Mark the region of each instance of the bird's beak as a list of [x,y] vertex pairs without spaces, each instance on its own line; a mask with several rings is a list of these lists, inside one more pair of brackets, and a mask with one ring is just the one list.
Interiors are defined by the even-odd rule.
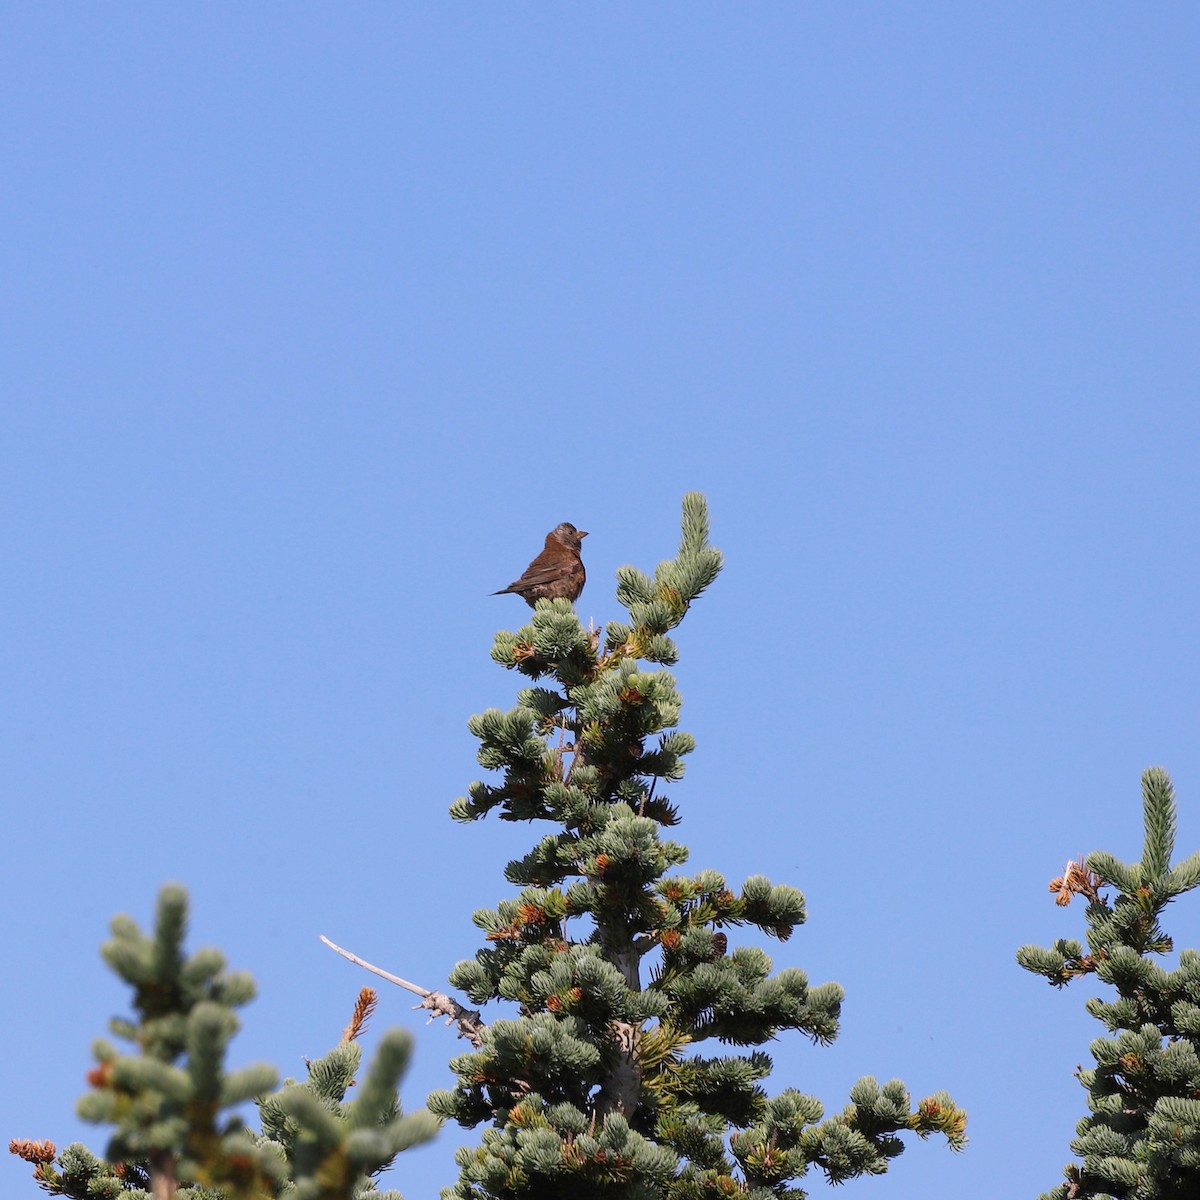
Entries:
[[581,539],[589,535],[587,531],[577,531],[576,536]]

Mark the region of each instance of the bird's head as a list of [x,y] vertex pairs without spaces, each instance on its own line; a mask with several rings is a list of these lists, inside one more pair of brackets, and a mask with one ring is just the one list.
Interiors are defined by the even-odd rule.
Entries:
[[564,522],[556,526],[549,536],[548,541],[552,539],[562,545],[576,551],[580,549],[582,539],[588,535],[587,531],[579,531],[572,523]]

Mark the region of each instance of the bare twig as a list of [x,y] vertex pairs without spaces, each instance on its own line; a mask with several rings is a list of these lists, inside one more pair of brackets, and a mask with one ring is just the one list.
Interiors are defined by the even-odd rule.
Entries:
[[437,1016],[445,1016],[448,1023],[456,1023],[460,1037],[465,1037],[476,1048],[482,1045],[482,1034],[486,1025],[478,1011],[467,1009],[446,994],[429,990],[378,967],[334,943],[324,935],[320,935],[320,940],[333,950],[352,962],[398,986],[410,991],[422,997],[421,1003],[414,1007],[427,1009],[431,1014],[430,1020]]

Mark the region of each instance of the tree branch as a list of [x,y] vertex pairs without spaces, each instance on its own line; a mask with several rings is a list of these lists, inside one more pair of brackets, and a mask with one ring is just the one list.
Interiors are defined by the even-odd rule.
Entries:
[[173,1200],[177,1190],[174,1158],[168,1151],[158,1149],[150,1151],[149,1156],[152,1200]]
[[431,1014],[430,1021],[436,1016],[445,1016],[448,1023],[457,1024],[460,1037],[465,1037],[476,1049],[482,1045],[482,1034],[486,1025],[478,1011],[467,1009],[446,994],[429,990],[380,968],[339,946],[323,935],[319,939],[334,951],[356,964],[390,982],[422,997],[421,1003],[413,1007],[428,1009]]

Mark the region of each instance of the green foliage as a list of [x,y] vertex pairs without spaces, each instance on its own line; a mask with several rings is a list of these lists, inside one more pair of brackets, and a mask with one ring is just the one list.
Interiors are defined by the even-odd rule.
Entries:
[[[544,821],[553,828],[504,872],[518,893],[473,917],[487,939],[474,958],[456,966],[450,981],[478,1004],[503,998],[518,1005],[516,1018],[494,1021],[477,1049],[452,1060],[459,1083],[427,1100],[432,1112],[468,1127],[490,1123],[478,1148],[459,1151],[460,1178],[445,1200],[513,1200],[558,1196],[699,1200],[720,1197],[801,1197],[794,1183],[815,1165],[833,1182],[883,1171],[902,1148],[899,1132],[942,1133],[955,1149],[963,1144],[965,1116],[943,1092],[914,1106],[904,1084],[860,1080],[845,1110],[826,1120],[819,1102],[791,1089],[771,1098],[764,1086],[773,1064],[760,1047],[786,1031],[798,1031],[820,1045],[835,1039],[843,993],[836,983],[813,986],[798,967],[774,972],[771,958],[757,946],[730,947],[728,931],[747,926],[782,942],[807,918],[802,893],[756,875],[733,889],[718,872],[679,873],[688,851],[662,834],[680,818],[662,788],[681,779],[695,739],[676,728],[683,700],[666,665],[678,661],[678,648],[668,635],[721,569],[721,553],[708,545],[708,516],[703,496],[685,496],[680,551],[650,576],[632,566],[619,569],[617,596],[629,615],[597,632],[584,629],[567,600],[539,601],[525,627],[496,635],[492,658],[543,685],[521,689],[510,712],[493,709],[471,719],[480,764],[500,778],[473,784],[450,812],[465,823],[495,812],[505,821]],[[748,1053],[701,1054],[703,1043],[746,1048]]]
[[395,1028],[384,1033],[365,1077],[358,1082],[354,1101],[345,1101],[346,1092],[354,1085],[363,1052],[355,1042],[344,1040],[321,1059],[309,1064],[307,1081],[287,1080],[280,1091],[258,1099],[262,1128],[261,1145],[275,1144],[283,1148],[293,1184],[281,1193],[290,1200],[330,1200],[347,1195],[355,1200],[403,1200],[398,1192],[377,1192],[373,1176],[391,1165],[398,1152],[433,1138],[441,1122],[424,1109],[408,1116],[401,1113],[397,1091],[411,1055],[411,1036]]
[[[1066,1182],[1044,1194],[1041,1200],[1118,1197],[1122,1200],[1169,1200],[1200,1195],[1200,953],[1183,949],[1176,970],[1166,970],[1151,958],[1171,951],[1172,942],[1159,923],[1166,904],[1200,884],[1200,853],[1171,868],[1176,828],[1176,806],[1170,778],[1161,768],[1150,768],[1142,774],[1144,845],[1141,860],[1127,865],[1108,853],[1093,853],[1051,885],[1063,900],[1078,893],[1086,897],[1087,951],[1077,942],[1060,940],[1049,949],[1026,945],[1017,952],[1019,964],[1059,988],[1080,975],[1094,975],[1117,992],[1116,1000],[1089,999],[1085,1007],[1104,1025],[1109,1036],[1097,1038],[1090,1047],[1096,1066],[1077,1073],[1087,1091],[1090,1115],[1080,1121],[1070,1149],[1082,1162],[1066,1167]],[[1103,886],[1116,889],[1113,902],[1098,890]]]
[[244,973],[226,973],[222,955],[206,948],[187,958],[183,950],[188,900],[182,888],[170,884],[160,892],[154,933],[147,937],[129,917],[119,916],[112,923],[112,939],[101,948],[104,959],[133,988],[133,1007],[138,1020],[113,1019],[109,1025],[115,1036],[133,1045],[137,1052],[124,1054],[104,1039],[93,1046],[98,1065],[88,1076],[93,1089],[77,1105],[81,1118],[114,1126],[106,1157],[114,1163],[144,1163],[146,1176],[190,1181],[197,1195],[251,1196],[274,1193],[283,1175],[281,1156],[271,1147],[258,1146],[235,1114],[222,1112],[273,1087],[277,1079],[273,1069],[262,1065],[226,1073],[223,1058],[239,1023],[234,1011],[254,996],[254,982]]
[[[76,1142],[57,1155],[51,1143],[14,1142],[10,1149],[35,1164],[34,1178],[48,1193],[83,1200],[148,1200],[174,1196],[182,1200],[402,1200],[398,1192],[378,1193],[373,1177],[404,1148],[433,1136],[439,1121],[428,1112],[401,1116],[396,1089],[409,1059],[410,1037],[398,1029],[385,1034],[354,1102],[343,1101],[361,1062],[361,1049],[347,1037],[325,1057],[312,1064],[305,1084],[290,1080],[276,1093],[276,1070],[262,1065],[226,1071],[225,1052],[240,1023],[233,1011],[254,997],[254,982],[244,973],[226,973],[223,956],[211,948],[184,955],[188,897],[181,887],[169,885],[160,890],[154,934],[146,936],[128,916],[112,921],[113,938],[101,950],[106,961],[133,989],[134,1020],[114,1017],[109,1028],[137,1052],[123,1054],[106,1040],[95,1043],[96,1067],[87,1076],[92,1087],[77,1108],[84,1119],[114,1127],[104,1161]],[[229,1108],[255,1098],[262,1118],[262,1134],[253,1134]],[[357,1030],[370,1006],[361,1004]]]

